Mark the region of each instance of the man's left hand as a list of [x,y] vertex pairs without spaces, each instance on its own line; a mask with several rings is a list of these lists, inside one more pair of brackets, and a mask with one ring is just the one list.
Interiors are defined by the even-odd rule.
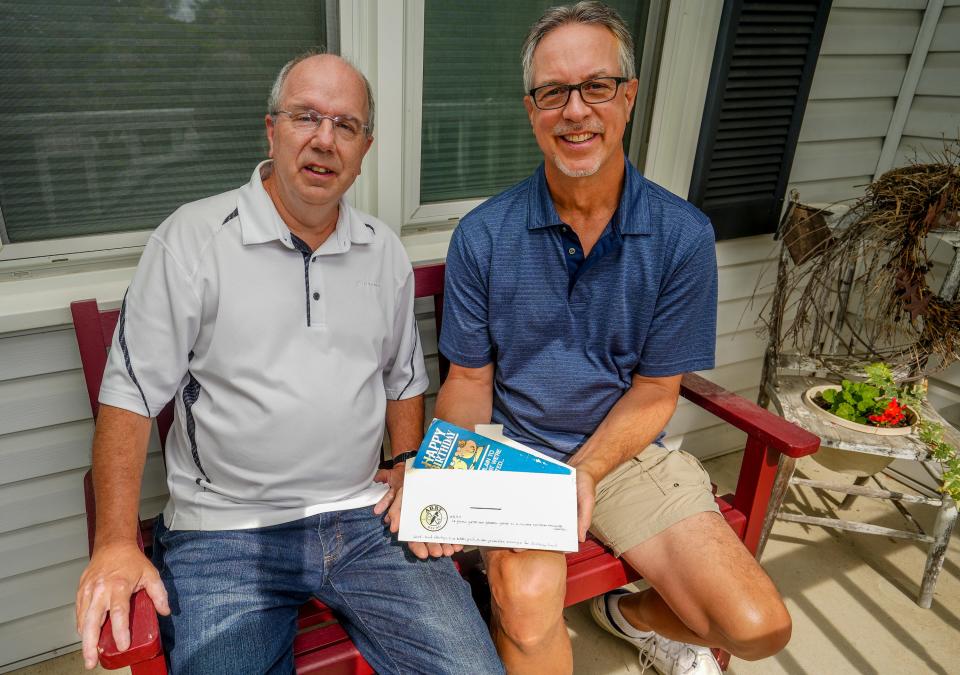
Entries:
[[395,513],[395,520],[399,524],[399,509],[400,501],[398,497],[403,485],[405,466],[403,462],[390,469],[379,469],[373,478],[374,482],[384,483],[388,484],[388,490],[381,499],[374,507],[374,512],[377,516],[387,511],[384,522],[391,525],[391,515]]
[[[380,469],[374,477],[375,482],[387,483],[389,488],[386,494],[374,507],[374,513],[378,515],[387,511],[383,521],[389,526],[390,532],[396,534],[399,529],[405,464],[401,463],[391,469]],[[406,543],[413,554],[420,559],[426,559],[430,557],[449,557],[463,549],[463,545],[453,544],[444,544],[416,542],[411,541]]]
[[588,471],[578,468],[576,475],[576,484],[578,515],[578,538],[580,542],[584,542],[591,523],[595,501],[596,491],[596,480]]

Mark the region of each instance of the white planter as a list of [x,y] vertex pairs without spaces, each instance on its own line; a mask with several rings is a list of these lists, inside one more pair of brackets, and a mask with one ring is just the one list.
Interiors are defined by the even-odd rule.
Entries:
[[841,387],[837,385],[820,385],[809,388],[803,395],[804,403],[816,414],[820,415],[833,423],[846,428],[866,434],[882,436],[897,436],[908,435],[913,432],[913,425],[918,420],[918,416],[910,407],[905,407],[906,415],[912,426],[892,428],[873,426],[854,422],[835,415],[819,406],[815,400],[816,396],[827,390],[841,391]]
[[[811,456],[817,463],[832,471],[858,477],[867,477],[883,471],[895,459],[887,456],[848,451],[822,445],[817,453]],[[839,426],[862,433],[875,436],[898,436],[912,433],[913,427],[890,428],[878,427],[861,424],[839,417],[820,407],[815,401],[816,396],[826,389],[841,390],[840,385],[820,385],[808,389],[803,395],[803,401],[812,412]],[[906,408],[908,419],[915,424],[918,416],[912,409]]]

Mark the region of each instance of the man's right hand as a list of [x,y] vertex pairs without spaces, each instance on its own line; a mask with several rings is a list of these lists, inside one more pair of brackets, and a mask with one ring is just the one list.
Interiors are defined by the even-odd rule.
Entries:
[[119,650],[123,651],[129,648],[131,639],[129,623],[130,603],[131,595],[144,588],[159,614],[170,615],[166,591],[157,570],[134,542],[97,546],[89,564],[81,576],[76,599],[77,629],[82,638],[82,649],[85,668],[92,669],[99,660],[98,643],[102,626],[109,611],[111,617],[113,637]]

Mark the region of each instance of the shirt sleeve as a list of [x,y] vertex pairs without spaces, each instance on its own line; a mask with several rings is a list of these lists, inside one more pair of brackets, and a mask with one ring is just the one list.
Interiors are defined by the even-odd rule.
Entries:
[[113,338],[99,396],[100,403],[121,408],[150,417],[155,417],[175,395],[187,370],[188,356],[198,334],[201,315],[201,303],[182,266],[155,235],[148,242],[123,301],[117,326]]
[[490,337],[488,318],[488,291],[484,273],[468,246],[461,224],[453,234],[446,259],[444,307],[439,349],[451,362],[464,367],[477,368],[489,364],[493,358],[493,349]]
[[414,308],[415,282],[412,270],[408,267],[408,273],[398,290],[393,339],[387,342],[391,347],[391,353],[383,372],[384,389],[389,400],[401,400],[414,397],[425,392],[429,386]]
[[714,368],[716,340],[717,290],[717,271],[715,241],[712,225],[706,220],[693,225],[697,230],[685,255],[680,257],[661,287],[655,311],[635,374],[651,377],[663,377]]

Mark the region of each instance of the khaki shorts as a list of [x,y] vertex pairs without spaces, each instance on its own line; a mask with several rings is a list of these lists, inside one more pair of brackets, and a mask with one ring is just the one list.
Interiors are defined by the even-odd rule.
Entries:
[[709,476],[697,459],[688,453],[678,450],[670,451],[656,445],[651,445],[639,455],[622,464],[599,482],[590,531],[618,556],[682,520],[702,512],[719,512],[713,494]]

